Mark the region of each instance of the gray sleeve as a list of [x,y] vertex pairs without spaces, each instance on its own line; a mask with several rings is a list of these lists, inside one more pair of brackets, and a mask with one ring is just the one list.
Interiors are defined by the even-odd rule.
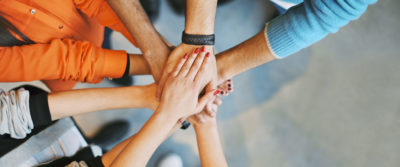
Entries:
[[0,89],[0,135],[9,134],[11,138],[20,139],[25,138],[27,134],[31,133],[31,132],[34,127],[30,112],[29,101],[29,91],[22,88],[6,92]]

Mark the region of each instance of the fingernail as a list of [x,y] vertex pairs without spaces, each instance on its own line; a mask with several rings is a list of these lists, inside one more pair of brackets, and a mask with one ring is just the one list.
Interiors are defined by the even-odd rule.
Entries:
[[221,90],[217,90],[214,92],[214,96],[216,96],[220,91]]
[[206,51],[205,46],[202,46],[201,48],[201,52],[205,52]]
[[188,55],[188,53],[186,53],[183,58],[183,59],[187,59]]
[[222,96],[224,93],[224,91],[221,91]]
[[229,91],[233,90],[231,89],[233,88],[228,88]]
[[205,56],[208,58],[210,54],[208,51]]
[[232,79],[227,80],[230,82],[231,80]]
[[196,53],[199,53],[199,48],[196,48],[194,52],[194,53],[198,54]]
[[228,87],[231,87],[231,84],[228,84]]

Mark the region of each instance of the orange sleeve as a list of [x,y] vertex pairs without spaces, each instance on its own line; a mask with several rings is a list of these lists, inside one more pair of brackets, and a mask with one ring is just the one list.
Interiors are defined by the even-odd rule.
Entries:
[[76,7],[81,11],[88,16],[93,18],[97,18],[97,19],[101,25],[108,27],[123,34],[133,45],[137,46],[133,38],[130,34],[128,30],[117,15],[105,0],[74,0]]
[[47,44],[36,44],[20,46],[6,47],[0,47],[0,82],[9,82],[58,79],[65,80],[71,80],[94,83],[99,82],[105,77],[120,78],[123,74],[127,64],[127,56],[125,51],[117,51],[104,49],[93,46],[91,43],[84,41],[76,41],[69,39],[56,39]]

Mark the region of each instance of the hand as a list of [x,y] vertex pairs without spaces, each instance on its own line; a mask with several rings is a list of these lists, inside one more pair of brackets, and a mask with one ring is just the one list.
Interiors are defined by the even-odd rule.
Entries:
[[191,116],[186,120],[191,123],[194,127],[203,126],[215,126],[216,124],[216,114],[218,110],[218,108],[222,103],[222,101],[220,97],[216,97],[215,100],[210,103],[211,104],[210,107],[205,107],[202,112],[199,113]]
[[[216,120],[215,117],[219,106],[222,105],[222,101],[220,97],[217,96],[214,101],[208,103],[201,113],[190,116],[187,120],[188,121],[195,126],[201,124],[214,124]],[[233,92],[233,81],[230,79],[229,79],[222,83],[223,84],[218,85],[218,89],[221,95],[225,96],[229,95],[229,93]]]
[[160,107],[159,105],[159,110],[161,110],[169,112],[177,118],[181,118],[200,112],[208,102],[212,101],[219,92],[220,91],[209,91],[199,100],[199,94],[202,89],[201,85],[207,76],[207,68],[209,68],[210,58],[210,53],[200,52],[198,48],[189,55],[186,53],[176,66],[174,70],[170,72],[165,82],[164,88],[162,93]]
[[[169,73],[172,71],[177,64],[182,58],[185,53],[189,53],[196,49],[198,49],[196,45],[189,45],[181,43],[178,47],[177,47],[173,50],[169,56],[166,64],[161,78],[158,85],[157,93],[157,97],[161,97],[162,90],[163,88]],[[207,76],[206,78],[201,85],[201,87],[203,87],[208,83],[211,81],[216,81],[218,77],[217,72],[216,62],[214,54],[214,50],[213,46],[205,46],[200,49],[200,52],[204,53],[206,52],[210,52],[209,63],[210,64],[207,70]],[[216,88],[216,82],[211,82],[213,83],[209,85],[207,90],[209,91]]]

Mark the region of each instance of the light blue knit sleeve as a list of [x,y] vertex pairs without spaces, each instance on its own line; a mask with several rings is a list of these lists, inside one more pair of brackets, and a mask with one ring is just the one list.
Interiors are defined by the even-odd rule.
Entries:
[[309,46],[323,38],[328,34],[337,32],[339,28],[345,25],[350,21],[359,18],[365,11],[369,5],[378,1],[376,0],[304,0],[304,2],[291,8],[284,14],[274,19],[266,24],[265,33],[267,45],[276,58],[284,58],[304,48]]

